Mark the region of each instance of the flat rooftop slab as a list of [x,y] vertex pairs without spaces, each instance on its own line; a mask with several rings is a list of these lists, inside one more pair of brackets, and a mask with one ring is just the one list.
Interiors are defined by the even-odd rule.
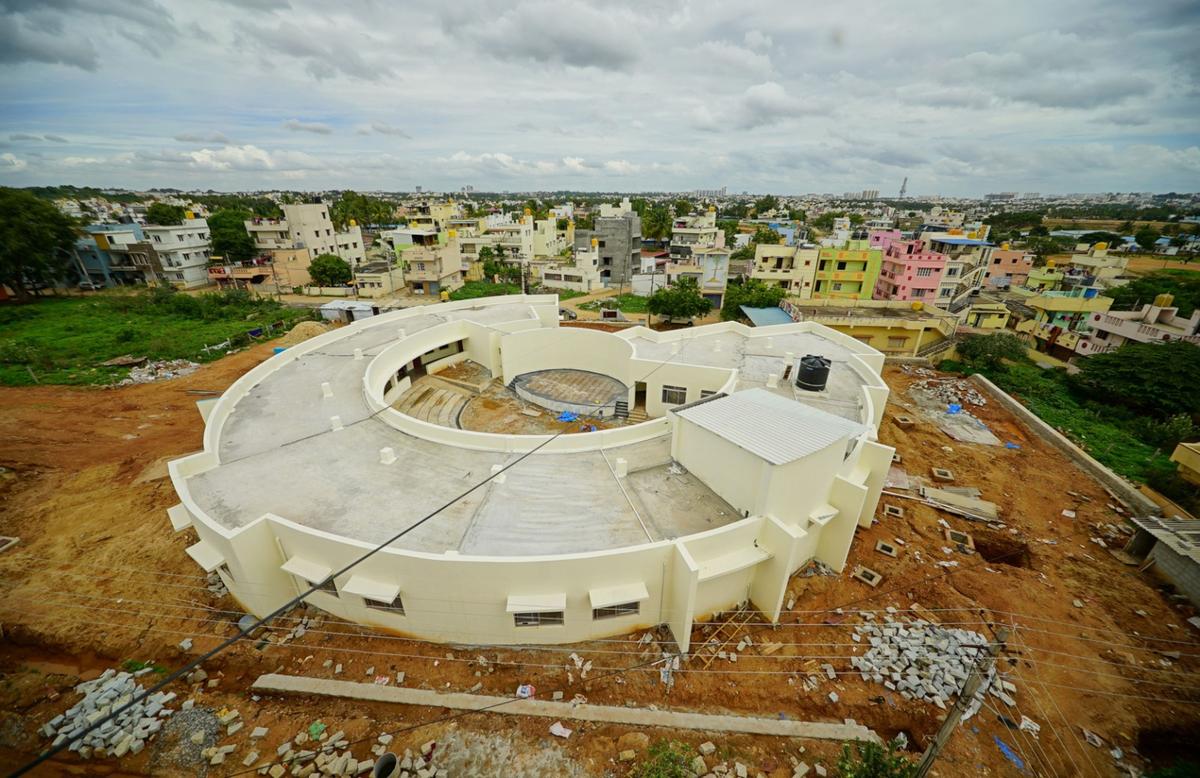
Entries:
[[[423,310],[411,318],[384,322],[356,331],[280,367],[239,401],[223,427],[218,446],[221,465],[187,479],[190,492],[199,507],[227,528],[244,527],[268,512],[315,529],[369,543],[385,541],[487,477],[495,466],[513,462],[519,454],[471,450],[417,438],[399,431],[371,413],[362,394],[362,376],[374,355],[396,342],[400,328],[408,335],[458,318],[495,325],[536,319],[531,305],[494,303],[452,311]],[[534,453],[500,479],[477,489],[398,542],[397,547],[423,552],[507,556],[583,553],[676,538],[741,520],[741,515],[695,477],[672,466],[669,435],[651,440],[584,453]],[[817,334],[798,332],[751,339],[736,332],[697,332],[673,355],[672,345],[637,336],[630,339],[640,359],[734,368],[741,371],[737,389],[766,386],[769,374],[782,372],[785,355],[819,354],[832,360],[828,392],[803,392],[784,380],[769,391],[858,421],[861,379],[849,365],[850,350]],[[397,459],[391,466],[379,463],[379,449],[392,447]],[[617,457],[626,460],[629,475],[619,482],[613,472]],[[344,428],[332,432],[329,417],[338,415]],[[325,398],[319,386],[329,382],[334,396]],[[365,359],[354,360],[354,349],[362,349]]]

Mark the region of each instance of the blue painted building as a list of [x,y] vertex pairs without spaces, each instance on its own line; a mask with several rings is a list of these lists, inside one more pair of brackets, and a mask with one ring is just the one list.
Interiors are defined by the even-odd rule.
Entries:
[[111,287],[141,283],[145,280],[142,270],[132,265],[122,265],[109,250],[111,246],[139,242],[145,239],[140,224],[98,224],[85,227],[87,235],[76,240],[74,254],[81,279],[102,287]]

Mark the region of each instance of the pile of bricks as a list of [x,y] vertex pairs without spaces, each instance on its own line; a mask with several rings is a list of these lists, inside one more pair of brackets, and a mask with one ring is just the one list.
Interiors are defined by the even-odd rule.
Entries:
[[[873,620],[873,614],[863,613],[868,622],[855,627],[856,634],[871,645],[864,655],[851,658],[851,664],[860,674],[863,680],[881,684],[907,699],[924,700],[945,709],[946,703],[959,693],[976,663],[988,652],[988,639],[982,635],[969,630],[945,628],[922,620],[904,622],[888,620],[878,623]],[[983,681],[964,717],[968,717],[978,710],[988,690],[1010,706],[1015,704],[1007,694],[1016,688],[996,678],[996,670],[993,664],[984,676]]]
[[108,669],[97,679],[76,685],[75,691],[84,695],[83,699],[64,713],[55,717],[41,728],[43,736],[54,739],[54,747],[69,742],[69,748],[83,758],[119,757],[140,752],[151,738],[161,730],[164,718],[175,712],[166,706],[176,697],[175,693],[158,692],[141,700],[91,732],[83,735],[88,726],[128,704],[142,689],[132,673]]

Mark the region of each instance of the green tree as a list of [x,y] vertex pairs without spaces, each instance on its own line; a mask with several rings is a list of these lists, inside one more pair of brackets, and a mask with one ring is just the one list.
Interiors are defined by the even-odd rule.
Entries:
[[768,194],[756,200],[753,207],[756,215],[759,216],[778,207],[779,203],[777,196]]
[[1134,238],[1140,248],[1146,251],[1153,251],[1156,242],[1160,236],[1160,232],[1149,226],[1145,226],[1135,231]]
[[76,236],[76,228],[74,222],[50,203],[28,192],[0,187],[0,284],[8,285],[20,300],[28,299],[30,289],[52,283],[66,271]]
[[862,214],[858,213],[850,213],[848,218],[852,226],[857,226],[862,224],[865,222],[865,218]]
[[1163,420],[1179,414],[1200,414],[1200,393],[1195,388],[1200,385],[1200,348],[1184,341],[1176,340],[1163,343],[1128,343],[1115,351],[1094,355],[1080,361],[1078,373],[1070,377],[1070,385],[1083,397],[1104,397],[1109,404],[1120,404]]
[[394,209],[391,203],[380,199],[360,194],[350,189],[341,193],[330,210],[330,218],[339,230],[344,230],[353,221],[360,226],[370,226],[394,222]]
[[1012,333],[999,332],[986,335],[967,335],[956,347],[957,355],[964,361],[973,366],[994,370],[1004,368],[1004,361],[1023,361],[1026,357],[1026,348],[1020,339]]
[[352,272],[348,263],[339,256],[332,254],[322,254],[313,259],[309,267],[309,274],[315,285],[323,287],[334,287],[348,284],[352,278]]
[[146,220],[148,224],[168,226],[181,224],[187,214],[182,206],[168,204],[160,202],[155,202],[148,207],[146,214]]
[[244,261],[253,257],[256,252],[254,241],[245,229],[245,221],[251,219],[251,211],[239,208],[229,208],[216,211],[207,218],[213,255],[222,257],[231,261]]
[[759,244],[776,245],[782,242],[783,236],[775,230],[761,225],[756,231],[751,240],[751,244]]
[[1123,285],[1106,290],[1105,295],[1114,298],[1112,308],[1118,310],[1137,310],[1143,305],[1151,303],[1158,294],[1168,293],[1174,296],[1173,305],[1179,309],[1180,316],[1189,317],[1200,304],[1200,274],[1190,271],[1176,269],[1157,271],[1134,279]]
[[642,235],[646,238],[662,241],[669,239],[672,229],[672,218],[666,206],[657,202],[648,208],[642,222]]
[[674,201],[672,205],[673,212],[677,216],[682,216],[690,214],[692,211],[694,206],[689,200],[681,198]]
[[812,226],[824,231],[832,230],[834,219],[846,215],[842,212],[831,212],[824,213],[817,217],[812,222]]
[[677,319],[690,319],[697,316],[703,316],[712,310],[712,304],[703,297],[695,279],[688,277],[682,277],[675,284],[657,289],[647,302],[647,310],[652,314]]
[[1118,234],[1106,231],[1096,231],[1081,235],[1078,239],[1078,243],[1085,243],[1091,245],[1102,242],[1107,243],[1111,248],[1122,244],[1122,238]]
[[916,764],[903,755],[901,743],[898,739],[893,739],[885,747],[873,742],[865,741],[856,741],[844,744],[838,763],[838,769],[842,778],[910,778],[916,775]]
[[717,226],[725,232],[725,244],[728,248],[733,246],[736,235],[740,232],[738,220],[717,220]]
[[720,315],[724,321],[734,321],[744,318],[740,309],[742,305],[759,308],[777,307],[786,295],[786,291],[781,287],[768,285],[758,279],[750,279],[739,282],[735,280],[730,282],[727,286]]
[[808,219],[805,211],[800,209],[793,209],[795,208],[789,210],[788,214],[788,218],[793,221],[804,222]]
[[747,217],[749,210],[749,204],[738,202],[732,202],[724,205],[721,209],[720,214],[732,219],[741,219]]

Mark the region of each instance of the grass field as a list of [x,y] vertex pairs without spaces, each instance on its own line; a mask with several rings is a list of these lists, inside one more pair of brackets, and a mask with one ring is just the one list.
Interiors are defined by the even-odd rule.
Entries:
[[649,298],[632,294],[621,294],[616,296],[608,297],[601,300],[594,300],[578,305],[582,309],[596,311],[605,308],[612,307],[614,302],[619,310],[626,313],[646,313]]
[[939,366],[945,370],[982,373],[1005,391],[1011,394],[1040,418],[1059,430],[1095,458],[1119,474],[1140,482],[1147,482],[1153,470],[1172,470],[1175,466],[1169,461],[1170,451],[1163,452],[1136,438],[1137,428],[1146,422],[1140,417],[1126,419],[1107,417],[1102,407],[1087,407],[1073,396],[1064,381],[1061,371],[1048,371],[1030,364],[1011,364],[1002,370],[969,369],[960,363],[946,361]]
[[468,281],[461,288],[450,293],[450,300],[466,300],[498,295],[521,294],[521,288],[519,284],[505,283],[498,284],[485,281]]
[[[136,294],[109,292],[81,297],[39,299],[28,304],[0,304],[0,385],[64,384],[85,385],[110,384],[128,375],[129,367],[103,367],[102,362],[127,354],[152,360],[185,359],[203,363],[223,356],[227,350],[250,342],[247,332],[277,324],[269,334],[279,334],[299,320],[311,318],[311,310],[288,309],[269,299],[253,299],[243,292],[192,295],[144,291]],[[232,340],[228,347],[206,349]]]
[[1183,270],[1193,272],[1200,272],[1200,261],[1194,261],[1187,263],[1168,257],[1139,255],[1130,258],[1127,270],[1134,273],[1143,274],[1159,271],[1165,269]]

